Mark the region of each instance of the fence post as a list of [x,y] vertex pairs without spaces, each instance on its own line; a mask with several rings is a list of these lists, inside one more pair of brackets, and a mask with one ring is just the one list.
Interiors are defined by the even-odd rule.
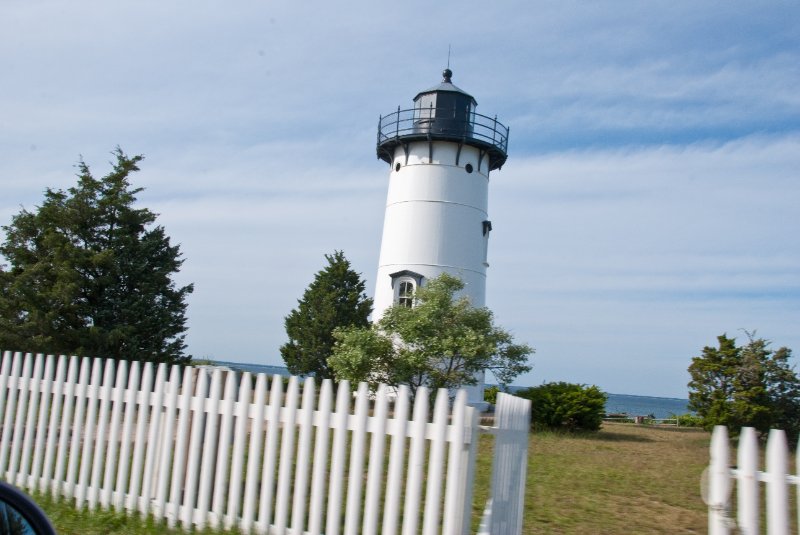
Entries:
[[[800,478],[800,437],[798,437],[798,444],[796,454],[796,474],[797,478]],[[798,507],[797,508],[797,525],[800,526],[800,480],[798,480],[796,486]]]
[[755,429],[751,427],[744,427],[740,435],[738,449],[738,465],[737,488],[738,493],[737,516],[740,529],[744,535],[757,534],[759,530],[759,495],[758,466],[758,442]]
[[495,420],[498,431],[496,440],[492,474],[492,510],[489,531],[492,535],[512,535],[521,533],[527,461],[528,437],[529,436],[531,401],[498,392]]
[[772,535],[783,535],[789,533],[789,512],[787,475],[788,473],[788,448],[784,430],[771,429],[768,437],[766,461],[767,483],[767,534]]
[[469,444],[464,449],[462,453],[463,459],[463,468],[461,474],[461,480],[459,484],[462,494],[461,502],[463,506],[461,527],[463,533],[468,533],[471,528],[471,520],[473,500],[473,494],[477,455],[479,444],[479,411],[474,407],[467,407],[465,419],[467,426],[465,433],[469,438]]
[[709,508],[709,535],[728,535],[729,529],[726,520],[725,513],[730,485],[730,477],[728,461],[729,457],[729,448],[727,428],[723,426],[715,426],[712,436],[710,448],[710,465],[708,471],[708,499],[707,503]]

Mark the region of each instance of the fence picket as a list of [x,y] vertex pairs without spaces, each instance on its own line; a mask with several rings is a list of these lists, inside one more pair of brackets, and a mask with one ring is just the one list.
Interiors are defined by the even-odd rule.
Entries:
[[283,397],[283,381],[281,376],[274,375],[269,395],[269,404],[267,410],[268,421],[264,460],[262,468],[261,487],[258,511],[257,528],[260,533],[266,533],[272,521],[276,461],[279,436],[280,420],[280,414]]
[[403,535],[416,535],[419,517],[419,510],[422,497],[422,471],[424,460],[425,434],[427,426],[428,404],[428,391],[426,387],[417,387],[413,411],[413,419],[410,425],[411,439],[408,460],[408,466],[402,532]]
[[72,422],[70,447],[67,453],[69,459],[65,484],[65,493],[68,498],[75,496],[75,487],[78,471],[78,463],[80,460],[80,456],[76,454],[79,450],[80,442],[84,432],[84,421],[85,401],[87,393],[91,360],[86,357],[81,359],[80,371],[76,387],[74,413]]
[[127,497],[131,451],[133,443],[134,422],[137,414],[136,406],[138,399],[138,391],[140,383],[140,365],[138,361],[133,361],[129,370],[128,385],[125,398],[125,413],[123,423],[119,462],[115,489],[114,506],[119,512],[124,508],[129,511],[132,498]]
[[309,515],[308,530],[310,535],[320,535],[323,522],[324,497],[326,486],[326,471],[328,459],[328,442],[330,427],[328,423],[331,419],[332,397],[332,382],[329,378],[322,381],[319,399],[319,405],[317,413],[317,421],[311,489],[311,495],[309,505]]
[[[34,359],[33,375],[28,384],[26,397],[29,399],[27,410],[23,416],[25,424],[21,452],[20,467],[18,471],[17,484],[28,488],[32,488],[32,483],[27,476],[28,476],[34,448],[34,431],[36,427],[36,417],[38,413],[39,398],[44,362],[44,355],[38,353]],[[29,353],[26,358],[30,361],[32,357]]]
[[121,360],[117,366],[113,391],[113,399],[111,409],[111,415],[105,472],[103,480],[103,489],[100,495],[100,504],[104,507],[108,507],[112,504],[115,475],[118,466],[117,461],[119,449],[119,442],[124,406],[124,396],[127,379],[127,361]]
[[264,415],[266,402],[267,378],[265,374],[258,374],[256,380],[254,399],[253,417],[251,425],[247,467],[241,524],[241,531],[249,533],[254,522],[255,510],[257,503],[258,471],[261,461],[261,448],[264,436],[263,429]]
[[389,464],[386,483],[386,490],[382,531],[382,535],[395,535],[398,531],[398,522],[400,511],[400,502],[402,487],[402,481],[406,441],[408,413],[409,407],[408,388],[405,384],[398,388],[395,400],[393,421],[394,431],[391,441],[389,457]]
[[788,448],[784,430],[771,429],[768,437],[766,460],[767,488],[766,492],[767,504],[767,535],[784,535],[789,533],[789,512],[787,475],[788,473]]
[[197,497],[203,433],[203,425],[205,418],[205,405],[208,385],[206,369],[196,369],[195,387],[192,399],[192,406],[193,412],[191,422],[191,432],[189,440],[187,465],[183,501],[183,507],[184,513],[183,517],[184,527],[190,530],[194,522],[194,516]]
[[447,426],[447,412],[449,397],[448,389],[438,389],[437,395],[434,404],[433,418],[434,434],[431,441],[429,458],[428,471],[426,475],[427,483],[424,511],[423,535],[436,535],[440,529],[439,524],[441,516],[441,507],[440,502],[442,486],[442,476],[444,472],[445,453]]
[[[137,417],[134,444],[141,445],[145,444],[150,405],[150,396],[152,391],[153,371],[152,363],[148,362],[143,365],[141,386],[138,393],[138,402],[136,407]],[[131,512],[141,507],[139,498],[142,482],[142,476],[144,461],[145,447],[134,447],[129,489],[128,500],[126,507]]]
[[54,477],[56,483],[53,487],[53,496],[63,492],[66,494],[67,490],[66,486],[68,466],[68,446],[71,442],[73,414],[75,399],[74,395],[80,362],[77,357],[71,357],[69,363],[65,393],[64,405],[61,419],[59,440]]
[[[56,489],[56,485],[52,485],[54,477],[53,473],[55,458],[57,447],[57,440],[59,433],[63,391],[65,380],[66,369],[68,362],[67,358],[63,355],[58,357],[53,384],[52,404],[49,408],[50,412],[47,427],[47,436],[42,473],[39,485],[38,490],[43,493],[51,486]],[[0,392],[4,392],[3,382],[0,382]],[[0,416],[2,413],[2,405],[0,405]]]
[[172,472],[171,485],[168,509],[171,513],[168,517],[168,522],[171,528],[182,520],[181,507],[186,466],[186,451],[188,440],[192,391],[192,369],[187,367],[183,371],[178,400],[178,414]]
[[473,498],[473,485],[475,477],[476,463],[478,451],[479,439],[478,435],[479,429],[479,412],[475,409],[469,406],[465,420],[468,426],[467,436],[469,437],[469,445],[462,452],[463,459],[461,477],[458,485],[463,495],[461,502],[463,504],[462,519],[462,531],[467,532],[471,525],[471,518]]
[[111,401],[111,387],[115,374],[114,360],[109,360],[105,362],[102,384],[99,388],[99,408],[96,428],[97,430],[94,442],[94,451],[93,455],[94,461],[91,468],[90,485],[88,492],[88,505],[90,510],[95,509],[98,503],[102,470],[108,461],[105,454],[108,428],[108,418]]
[[738,505],[737,516],[740,529],[744,535],[756,535],[759,531],[759,492],[758,469],[758,441],[754,427],[744,427],[740,433],[737,460],[738,469],[737,484]]
[[347,435],[347,427],[350,402],[350,386],[348,381],[343,381],[338,384],[337,390],[336,405],[333,421],[334,434],[331,461],[329,489],[325,535],[339,535],[341,526],[341,513],[342,501],[343,477],[346,460],[345,446]]
[[2,421],[3,436],[0,440],[0,477],[6,478],[5,470],[8,451],[8,441],[10,436],[11,420],[9,413],[10,401],[13,395],[13,385],[12,381],[13,375],[10,373],[12,368],[12,361],[16,360],[16,356],[9,351],[4,351],[2,367],[0,371],[0,389],[5,395],[0,396],[0,417]]
[[387,394],[385,385],[380,385],[375,395],[374,402],[374,414],[372,419],[375,425],[372,429],[372,434],[370,448],[364,510],[363,527],[361,533],[376,533],[380,511],[379,505],[382,493],[384,454],[386,435],[386,420],[388,408]]
[[101,461],[93,456],[97,418],[97,406],[99,395],[99,386],[101,382],[102,362],[99,358],[94,358],[92,362],[90,382],[87,386],[86,416],[83,429],[83,444],[78,482],[75,494],[77,508],[82,507],[87,497],[90,473],[93,463]]
[[309,469],[311,450],[312,428],[315,400],[315,382],[313,377],[309,377],[304,380],[299,422],[298,441],[294,485],[294,494],[292,504],[291,526],[293,533],[304,533],[309,480]]
[[224,525],[225,509],[225,495],[228,484],[229,455],[233,424],[233,415],[237,388],[234,374],[229,373],[226,378],[222,406],[222,411],[220,421],[220,428],[215,475],[215,482],[212,504],[212,515],[209,516],[210,524],[216,528]]
[[364,447],[366,439],[368,408],[368,391],[366,383],[360,383],[357,391],[355,409],[352,419],[353,425],[353,430],[351,434],[350,455],[350,461],[345,508],[345,518],[344,535],[356,535],[360,532],[362,484],[361,476],[364,462]]
[[150,512],[155,483],[154,474],[159,463],[159,457],[161,450],[158,439],[161,433],[163,397],[166,380],[166,363],[159,363],[156,369],[154,386],[148,402],[144,407],[145,414],[149,416],[147,428],[147,439],[144,460],[144,470],[142,475],[141,496],[139,510],[142,517],[146,517]]
[[153,508],[156,514],[163,518],[167,516],[168,511],[167,506],[168,494],[170,490],[170,477],[174,452],[173,445],[175,441],[175,426],[178,397],[181,381],[181,370],[179,365],[172,365],[163,395],[164,405],[163,422],[161,435],[158,439],[159,448],[161,452],[155,483],[155,501]]
[[[219,404],[222,387],[222,372],[219,368],[212,371],[211,379],[210,394],[207,401],[208,413],[205,425],[205,436],[203,440],[203,447],[199,480],[200,484],[198,494],[197,508],[199,515],[196,520],[197,529],[201,530],[205,528],[208,518],[208,513],[211,500],[212,490],[216,482],[215,477],[214,463],[216,454],[218,438],[217,427],[217,422],[219,415]],[[165,421],[173,421],[168,416]]]
[[246,371],[242,376],[239,388],[238,402],[235,407],[235,423],[233,437],[233,452],[228,491],[228,502],[225,526],[228,530],[237,524],[241,502],[243,471],[243,466],[249,410],[252,386],[252,375]]
[[17,385],[16,389],[17,395],[17,404],[13,427],[13,434],[11,444],[11,459],[9,465],[9,475],[8,480],[18,485],[22,482],[19,473],[19,468],[20,458],[23,451],[23,435],[25,427],[23,423],[27,421],[27,407],[31,380],[30,379],[32,364],[30,354],[26,354],[23,358],[21,375],[17,379]]
[[36,419],[35,447],[31,475],[27,487],[31,490],[37,490],[40,486],[41,482],[40,480],[43,467],[45,448],[46,450],[47,426],[49,417],[51,394],[53,386],[53,376],[55,364],[55,359],[52,355],[48,355],[45,359],[44,371],[41,388],[41,401],[39,404],[39,410]]
[[297,416],[297,409],[299,394],[298,381],[297,377],[292,377],[287,388],[285,405],[281,420],[283,422],[278,473],[278,481],[275,510],[275,528],[278,535],[285,533],[288,521],[288,512],[290,501],[290,489],[295,448],[295,424]]
[[463,512],[460,508],[463,495],[459,484],[461,474],[464,469],[462,455],[466,406],[466,391],[460,390],[456,395],[453,404],[451,425],[449,430],[450,440],[447,464],[447,470],[442,533],[455,534],[462,533]]

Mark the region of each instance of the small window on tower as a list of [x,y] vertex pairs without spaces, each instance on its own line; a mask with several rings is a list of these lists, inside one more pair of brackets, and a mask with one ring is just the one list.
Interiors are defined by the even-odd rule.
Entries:
[[424,277],[420,274],[409,270],[403,270],[390,274],[391,280],[391,284],[393,291],[393,301],[395,305],[412,308],[415,304],[415,295],[416,289],[422,285]]
[[403,280],[398,283],[397,298],[397,305],[410,308],[413,307],[415,285],[413,281],[407,280]]

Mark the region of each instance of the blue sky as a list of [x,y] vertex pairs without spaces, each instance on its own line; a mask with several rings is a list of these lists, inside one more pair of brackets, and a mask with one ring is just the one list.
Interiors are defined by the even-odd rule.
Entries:
[[101,176],[115,146],[146,157],[134,184],[146,187],[140,202],[154,211],[187,258],[178,281],[196,283],[189,304],[188,348],[194,356],[280,365],[279,346],[286,340],[282,321],[331,251],[342,249],[373,292],[389,168],[374,156],[377,119],[439,81],[450,44],[454,83],[476,96],[479,113],[495,115],[511,128],[508,163],[490,178],[490,214],[493,224],[486,298],[499,323],[536,348],[531,373],[518,379],[518,385],[558,380],[595,384],[613,393],[685,397],[689,359],[723,332],[741,337],[744,328],[800,352],[800,237],[797,206],[800,199],[800,9],[798,2],[647,1],[446,3],[298,2],[80,1],[72,2],[6,0],[0,10],[0,222],[7,224],[20,207],[34,208],[46,187],[70,187],[80,155]]

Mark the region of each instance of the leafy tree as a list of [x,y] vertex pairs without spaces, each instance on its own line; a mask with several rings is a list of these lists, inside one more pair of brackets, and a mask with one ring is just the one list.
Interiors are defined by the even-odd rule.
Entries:
[[335,251],[333,255],[325,255],[328,265],[318,272],[298,303],[298,307],[292,310],[285,320],[285,327],[289,341],[279,349],[290,373],[297,375],[313,374],[319,378],[331,378],[333,375],[328,362],[334,343],[333,331],[337,328],[350,326],[363,327],[369,324],[368,318],[372,308],[372,299],[365,295],[365,283],[357,272],[352,270],[350,263],[341,251]]
[[534,350],[526,344],[514,344],[512,335],[494,324],[490,309],[472,307],[467,298],[455,298],[455,294],[464,288],[463,281],[444,273],[416,291],[414,307],[396,305],[387,309],[382,318],[373,326],[337,329],[334,333],[336,344],[329,363],[338,380],[348,379],[352,382],[366,381],[373,385],[381,382],[394,386],[406,383],[414,395],[419,386],[450,389],[476,383],[475,374],[483,370],[491,370],[500,383],[506,384],[519,374],[531,370],[526,359]]
[[192,284],[178,288],[172,278],[183,263],[178,245],[172,246],[162,226],[153,226],[157,215],[145,208],[135,208],[136,196],[143,188],[132,188],[128,176],[138,170],[142,156],[128,157],[117,147],[112,171],[103,178],[96,179],[82,160],[78,163],[78,183],[67,191],[47,189],[42,204],[34,211],[23,210],[12,218],[11,224],[3,227],[6,237],[0,251],[10,265],[7,269],[0,265],[0,347],[30,351],[178,363],[188,362],[190,357],[184,355],[186,297],[193,289]]
[[490,404],[495,405],[497,401],[497,396],[501,391],[498,386],[494,385],[484,389],[484,401]]
[[697,412],[706,428],[724,424],[735,433],[743,426],[755,427],[763,436],[772,427],[784,429],[790,438],[796,438],[800,430],[800,380],[789,363],[792,351],[784,346],[775,351],[769,348],[770,342],[761,338],[756,338],[754,333],[746,332],[749,340],[744,346],[737,346],[734,338],[729,338],[724,334],[718,337],[719,347],[704,347],[701,356],[693,358],[688,370],[691,376],[689,399],[689,408]]
[[600,429],[605,411],[605,406],[607,395],[597,387],[563,382],[552,382],[516,392],[517,396],[528,399],[532,401],[531,423],[536,428],[596,431]]

